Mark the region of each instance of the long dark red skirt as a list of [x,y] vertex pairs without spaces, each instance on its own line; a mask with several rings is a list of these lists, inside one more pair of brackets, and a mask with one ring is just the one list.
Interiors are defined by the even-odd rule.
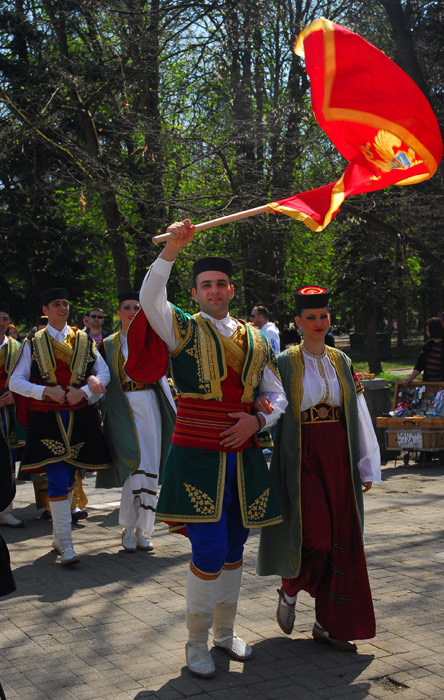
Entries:
[[285,593],[293,596],[302,590],[307,591],[315,600],[316,620],[335,638],[341,640],[368,639],[375,636],[375,619],[359,521],[352,482],[346,427],[340,422],[324,422],[315,424],[309,423],[302,426],[301,493],[301,502],[303,530],[301,571],[297,577],[282,580]]

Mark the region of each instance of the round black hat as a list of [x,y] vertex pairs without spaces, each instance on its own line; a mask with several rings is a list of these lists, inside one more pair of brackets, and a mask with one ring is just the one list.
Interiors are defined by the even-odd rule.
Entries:
[[231,280],[232,274],[232,265],[231,261],[225,258],[214,256],[202,258],[194,262],[193,267],[193,275],[195,279],[199,273],[209,271],[219,271],[225,273]]
[[330,295],[330,291],[326,288],[320,285],[313,285],[305,284],[298,288],[295,293],[296,309],[310,309],[327,307]]
[[134,291],[130,291],[122,292],[118,294],[118,298],[119,304],[125,302],[123,301],[132,300],[138,300],[139,298],[139,293],[140,292],[132,290]]
[[3,312],[9,315],[10,313],[10,305],[6,302],[0,301],[0,312]]
[[43,306],[48,306],[48,304],[57,299],[64,299],[68,300],[69,296],[67,290],[64,288],[52,288],[43,292],[41,296],[41,301]]

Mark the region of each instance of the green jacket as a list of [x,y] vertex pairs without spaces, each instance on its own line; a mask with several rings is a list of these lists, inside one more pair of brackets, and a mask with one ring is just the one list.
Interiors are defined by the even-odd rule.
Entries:
[[[278,422],[270,471],[274,488],[278,498],[283,518],[283,522],[270,530],[266,529],[261,532],[257,563],[257,571],[259,575],[270,575],[275,574],[287,578],[298,576],[301,563],[302,530],[300,485],[301,475],[301,434],[300,407],[302,395],[302,381],[304,365],[302,346],[298,345],[285,351],[279,355],[277,361],[283,384],[289,403],[285,413]],[[360,458],[358,413],[356,387],[350,367],[350,359],[339,350],[326,346],[329,357],[337,373],[341,387],[342,401],[347,428],[352,477],[357,507],[362,528],[363,526],[363,504],[362,487],[358,464]]]

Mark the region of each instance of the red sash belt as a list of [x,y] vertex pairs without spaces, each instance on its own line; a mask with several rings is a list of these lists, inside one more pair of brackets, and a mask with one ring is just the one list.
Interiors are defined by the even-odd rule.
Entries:
[[[230,418],[227,413],[240,412],[252,413],[253,404],[227,402],[223,401],[184,398],[179,395],[177,414],[172,444],[185,447],[214,450],[222,452],[229,452],[234,450],[221,446],[220,441],[220,433],[227,429],[236,423],[236,419]],[[237,451],[243,451],[243,449],[257,445],[256,439],[252,435]]]
[[[82,409],[88,406],[88,400],[85,398],[75,405],[71,405],[67,403],[59,404],[46,397],[41,400],[38,400],[31,398],[30,403],[30,410],[33,411],[43,412],[56,411],[70,411]],[[34,380],[34,383],[46,386],[52,386],[52,385],[37,381]],[[71,385],[75,388],[80,388],[80,385]],[[66,390],[66,386],[61,385],[64,390]]]

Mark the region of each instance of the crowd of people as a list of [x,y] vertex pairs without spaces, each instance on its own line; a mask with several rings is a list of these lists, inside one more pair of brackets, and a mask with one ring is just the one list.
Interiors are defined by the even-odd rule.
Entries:
[[[277,623],[287,635],[294,631],[296,595],[303,589],[316,599],[313,639],[343,651],[356,651],[354,640],[374,637],[375,621],[363,546],[363,494],[380,481],[379,449],[360,383],[346,354],[325,343],[330,324],[328,309],[329,291],[320,285],[305,285],[295,290],[296,325],[303,333],[303,342],[280,352],[279,334],[265,306],[254,307],[248,324],[229,315],[229,305],[234,295],[231,261],[216,256],[194,261],[192,297],[201,310],[193,316],[167,301],[166,286],[177,255],[193,240],[194,228],[187,218],[170,226],[171,236],[144,279],[141,290],[119,294],[117,305],[121,329],[111,334],[104,332],[105,313],[98,307],[83,316],[84,330],[69,325],[69,292],[62,287],[45,290],[42,295],[43,316],[22,345],[7,332],[11,316],[7,302],[0,303],[0,408],[3,432],[15,463],[20,458],[20,476],[36,480],[39,493],[46,491],[46,507],[53,526],[52,547],[59,553],[61,564],[68,567],[80,561],[72,539],[73,503],[82,503],[81,475],[90,470],[97,471],[96,486],[122,488],[119,517],[125,551],[151,550],[155,520],[166,522],[171,532],[186,534],[191,544],[191,560],[186,572],[186,661],[191,672],[204,678],[214,675],[216,668],[208,647],[210,629],[214,644],[239,661],[251,659],[253,648],[235,633],[235,620],[242,579],[243,551],[251,528],[261,529],[257,574],[279,576]],[[273,451],[268,468],[259,437],[276,426]],[[15,524],[9,503],[0,514],[0,524]]]

